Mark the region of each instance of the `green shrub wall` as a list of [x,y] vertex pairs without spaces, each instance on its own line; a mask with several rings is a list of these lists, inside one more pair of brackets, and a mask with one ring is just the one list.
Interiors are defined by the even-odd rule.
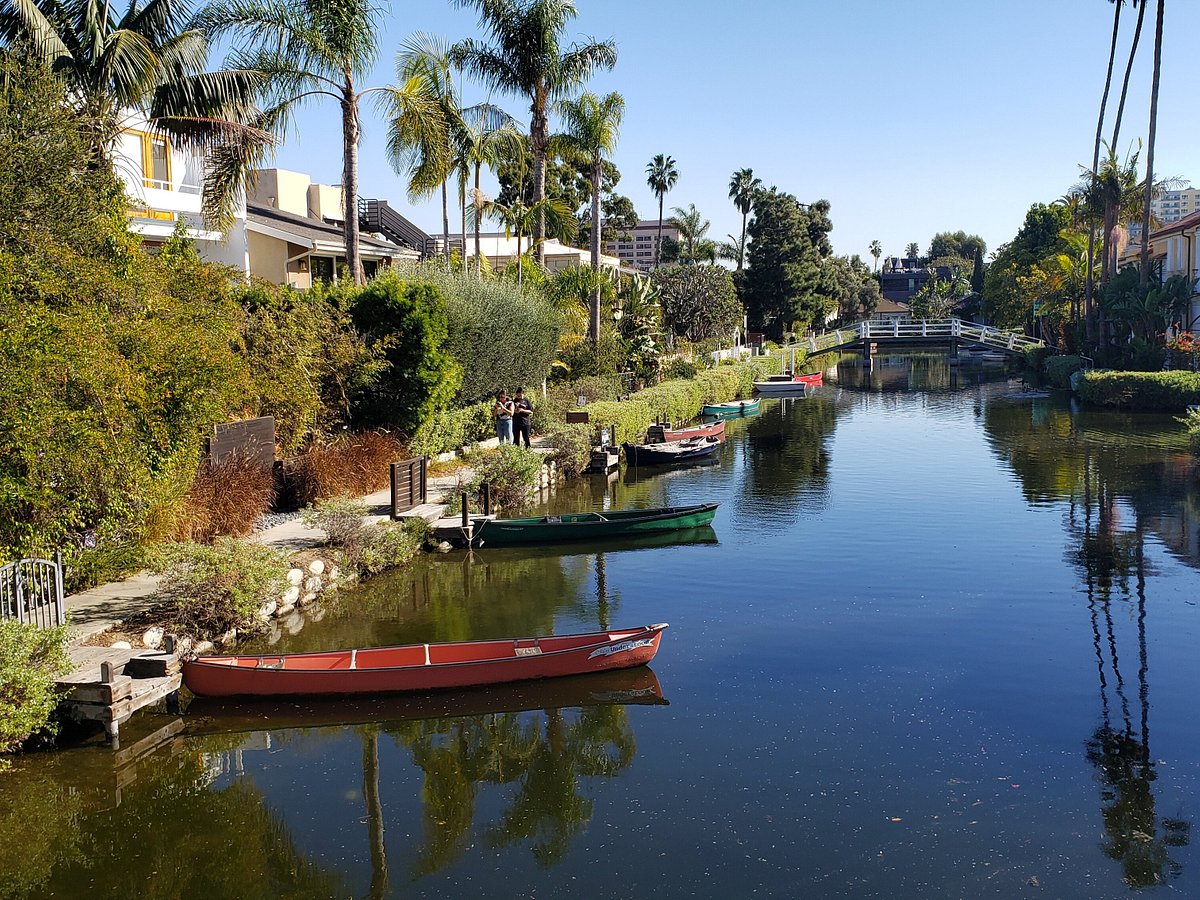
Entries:
[[1200,404],[1200,374],[1188,372],[1138,372],[1092,371],[1084,373],[1077,390],[1079,396],[1085,403],[1132,410],[1184,411],[1191,404]]

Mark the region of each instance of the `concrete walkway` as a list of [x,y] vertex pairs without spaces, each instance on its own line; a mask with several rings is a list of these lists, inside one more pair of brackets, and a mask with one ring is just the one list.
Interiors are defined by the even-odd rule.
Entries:
[[[70,620],[72,642],[78,643],[154,606],[159,586],[159,578],[143,570],[123,580],[106,584],[66,597],[65,606]],[[292,519],[248,535],[246,539],[289,553],[321,545],[327,537],[324,531],[306,526],[299,515]],[[456,499],[455,493],[460,482],[469,481],[473,473],[465,467],[451,473],[427,478],[427,491],[430,503],[444,506]],[[375,522],[389,520],[391,496],[390,487],[359,498],[371,508],[365,521]],[[481,449],[497,445],[495,438],[480,443]],[[535,449],[542,449],[541,438],[534,440]]]

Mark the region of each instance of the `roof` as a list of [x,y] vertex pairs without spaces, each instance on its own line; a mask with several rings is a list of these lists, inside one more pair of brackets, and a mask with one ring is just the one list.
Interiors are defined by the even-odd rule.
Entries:
[[1177,232],[1182,233],[1200,226],[1200,210],[1169,224],[1159,229],[1152,231],[1150,237],[1151,241],[1160,237],[1165,237]]
[[877,303],[874,312],[875,315],[886,314],[910,314],[911,310],[908,304],[896,302],[885,297],[881,297]]
[[[346,241],[342,227],[304,216],[261,205],[248,203],[246,217],[248,230],[264,232],[272,231],[285,233],[288,240],[315,249],[320,245],[342,245]],[[411,249],[366,235],[359,235],[359,245],[362,252],[378,256],[416,258],[418,254]]]

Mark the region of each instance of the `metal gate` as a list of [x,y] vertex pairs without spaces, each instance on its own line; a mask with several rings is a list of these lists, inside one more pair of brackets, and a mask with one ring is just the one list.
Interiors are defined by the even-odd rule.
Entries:
[[65,616],[61,553],[56,553],[53,560],[34,558],[23,559],[0,567],[0,619],[11,619],[48,628],[65,624]]

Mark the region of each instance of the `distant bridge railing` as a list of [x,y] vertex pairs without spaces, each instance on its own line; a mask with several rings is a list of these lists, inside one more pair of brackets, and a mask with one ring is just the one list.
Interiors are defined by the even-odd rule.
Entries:
[[909,322],[893,321],[861,321],[800,340],[798,346],[804,347],[811,356],[863,341],[890,340],[894,341],[944,338],[948,340],[952,338],[961,339],[993,349],[1018,354],[1023,353],[1028,349],[1045,345],[1042,341],[1011,332],[952,318],[947,320],[925,320]]
[[59,626],[65,623],[62,563],[60,554],[56,552],[54,560],[32,558],[19,560],[0,567],[0,619],[15,619],[20,622],[33,624],[46,628]]

